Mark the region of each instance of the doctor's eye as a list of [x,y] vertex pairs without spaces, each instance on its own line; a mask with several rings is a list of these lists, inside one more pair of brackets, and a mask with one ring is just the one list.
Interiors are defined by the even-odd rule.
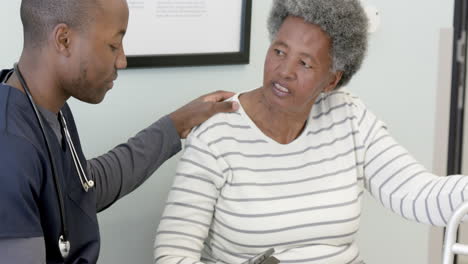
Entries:
[[117,47],[113,45],[109,45],[110,49],[111,47],[112,52],[114,52],[118,50],[118,47]]

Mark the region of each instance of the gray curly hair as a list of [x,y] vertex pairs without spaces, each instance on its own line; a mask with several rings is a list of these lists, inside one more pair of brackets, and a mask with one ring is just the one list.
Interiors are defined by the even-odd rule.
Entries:
[[331,51],[332,65],[332,71],[343,71],[342,77],[336,88],[346,85],[360,68],[366,53],[368,38],[368,21],[367,16],[359,0],[274,0],[273,5],[268,21],[268,28],[270,35],[270,39],[273,40],[287,16],[292,16],[301,17],[307,22],[317,25],[330,36],[332,43]]

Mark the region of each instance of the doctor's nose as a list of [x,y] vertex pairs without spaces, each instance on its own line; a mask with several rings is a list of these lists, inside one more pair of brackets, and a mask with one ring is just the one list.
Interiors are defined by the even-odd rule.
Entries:
[[116,60],[115,67],[118,69],[125,69],[127,66],[127,60],[123,47],[122,47],[120,52]]

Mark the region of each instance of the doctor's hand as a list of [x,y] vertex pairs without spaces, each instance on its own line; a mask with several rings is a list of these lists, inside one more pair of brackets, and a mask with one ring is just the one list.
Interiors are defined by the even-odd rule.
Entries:
[[221,112],[230,112],[237,111],[239,107],[238,102],[222,102],[225,100],[233,96],[235,93],[223,91],[218,91],[200,97],[194,100],[170,114],[170,116],[176,128],[179,135],[182,139],[187,137],[193,127],[198,125],[205,121],[214,115]]

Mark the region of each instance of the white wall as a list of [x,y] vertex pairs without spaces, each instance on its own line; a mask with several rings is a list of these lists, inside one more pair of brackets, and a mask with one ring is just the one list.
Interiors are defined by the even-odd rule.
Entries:
[[[453,1],[427,0],[368,0],[367,3],[379,7],[382,17],[381,29],[372,36],[368,57],[361,71],[348,87],[361,96],[370,108],[388,124],[393,135],[420,161],[431,170],[435,120],[434,120],[438,64],[437,57],[439,28],[452,26]],[[268,44],[265,22],[271,2],[267,0],[255,0],[253,4],[251,64],[234,66],[175,68],[128,70],[120,72],[119,80],[101,105],[97,106],[84,104],[71,100],[85,153],[90,157],[103,153],[134,134],[158,118],[197,96],[218,89],[237,91],[255,88],[261,85],[263,60]],[[139,189],[99,216],[103,242],[100,263],[152,263],[153,239],[175,168],[177,156],[166,163]],[[391,264],[398,263],[427,264],[428,226],[408,222],[384,209],[372,199],[366,197],[359,240],[364,258],[369,263]],[[23,44],[19,16],[19,0],[3,1],[0,11],[0,67],[10,67],[18,58]]]

